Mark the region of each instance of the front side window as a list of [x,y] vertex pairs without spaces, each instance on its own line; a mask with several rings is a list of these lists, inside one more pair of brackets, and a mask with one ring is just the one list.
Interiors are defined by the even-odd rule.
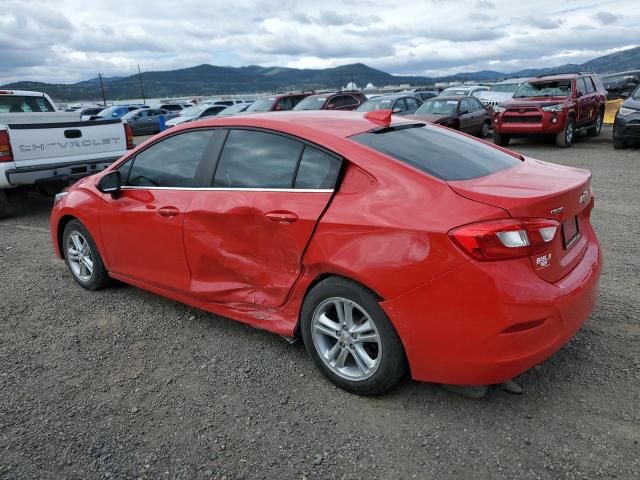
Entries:
[[125,174],[127,170],[126,164],[121,167],[121,172],[124,184],[128,186],[147,187],[195,187],[196,172],[212,136],[212,130],[199,130],[184,133],[166,138],[156,143],[138,154],[135,158],[126,179]]
[[333,104],[333,108],[337,108],[353,106],[357,105],[358,101],[353,96],[349,95],[340,95],[342,96],[337,96],[330,102]]
[[393,109],[393,113],[401,113],[407,111],[407,107],[404,99],[398,99],[395,103]]
[[419,103],[416,99],[410,97],[404,98],[409,110],[415,110],[419,107]]
[[410,125],[409,128],[382,130],[378,132],[365,132],[349,138],[354,141],[373,149],[435,177],[445,181],[466,180],[486,176],[519,164],[520,160],[516,157],[484,143],[435,126],[423,125]]
[[283,136],[265,132],[246,130],[230,130],[216,169],[213,187],[224,188],[291,188],[296,168],[303,146],[300,142]]

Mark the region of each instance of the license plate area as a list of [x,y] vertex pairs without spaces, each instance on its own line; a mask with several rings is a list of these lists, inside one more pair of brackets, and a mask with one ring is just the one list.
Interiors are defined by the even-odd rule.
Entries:
[[575,241],[579,236],[580,232],[579,229],[579,225],[577,216],[573,217],[562,222],[562,230],[563,244],[565,249],[568,249]]

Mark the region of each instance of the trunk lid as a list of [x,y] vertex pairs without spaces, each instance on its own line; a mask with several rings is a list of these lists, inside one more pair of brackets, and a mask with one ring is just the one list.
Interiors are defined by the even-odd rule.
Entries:
[[563,166],[527,158],[521,164],[485,177],[469,180],[449,182],[450,187],[457,193],[472,200],[504,209],[513,217],[522,218],[544,218],[559,221],[558,231],[550,244],[548,251],[531,257],[532,266],[538,275],[546,281],[555,282],[567,275],[581,259],[587,246],[586,233],[590,231],[591,173],[586,170]]

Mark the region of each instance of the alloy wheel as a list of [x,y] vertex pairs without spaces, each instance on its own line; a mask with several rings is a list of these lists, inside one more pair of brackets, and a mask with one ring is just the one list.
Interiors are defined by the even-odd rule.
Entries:
[[314,346],[324,364],[333,372],[340,377],[353,381],[362,381],[372,376],[379,367],[382,356],[382,345],[380,335],[370,315],[358,304],[348,299],[340,297],[334,297],[325,300],[317,306],[313,314],[311,331]]
[[67,245],[67,254],[69,265],[73,274],[82,282],[89,282],[93,274],[94,267],[90,245],[82,234],[77,231],[72,231],[68,238]]

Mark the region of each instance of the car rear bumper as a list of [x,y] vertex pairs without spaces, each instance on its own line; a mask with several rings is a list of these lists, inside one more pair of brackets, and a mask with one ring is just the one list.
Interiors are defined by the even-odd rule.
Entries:
[[602,263],[602,257],[597,238],[591,228],[587,250],[579,263],[567,276],[555,283],[547,283],[533,272],[529,259],[481,263],[470,261],[430,282],[395,299],[381,303],[402,339],[414,380],[463,385],[495,384],[505,382],[546,359],[568,342],[582,326],[593,309],[596,300]]
[[618,114],[615,119],[613,130],[613,136],[614,140],[634,142],[640,142],[640,111],[639,113],[635,113],[625,116]]
[[9,188],[24,185],[32,185],[40,183],[52,183],[57,182],[64,183],[76,180],[80,178],[100,172],[106,168],[121,157],[117,156],[93,160],[87,160],[65,163],[40,165],[24,167],[16,166],[16,163],[12,162],[4,165],[0,163],[0,188]]

